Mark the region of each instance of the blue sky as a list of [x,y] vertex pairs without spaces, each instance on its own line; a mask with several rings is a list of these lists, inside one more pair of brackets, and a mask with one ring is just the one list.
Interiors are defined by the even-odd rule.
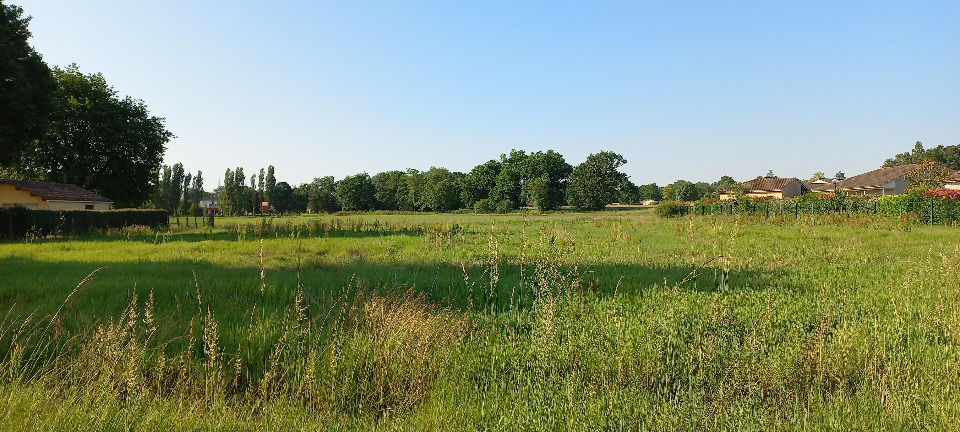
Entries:
[[558,151],[574,166],[601,149],[621,153],[629,162],[622,168],[634,182],[666,184],[678,179],[711,182],[726,174],[743,181],[772,170],[779,176],[809,177],[815,172],[856,174],[880,167],[883,161],[921,141],[928,147],[960,143],[960,2],[950,1],[565,2],[561,1],[326,2],[114,1],[13,1],[31,15],[32,44],[52,66],[76,63],[84,73],[101,72],[120,94],[142,99],[178,138],[169,143],[165,163],[183,162],[188,171],[202,170],[210,189],[229,167],[242,166],[248,174],[272,164],[279,179],[295,185],[317,177],[438,166],[462,172],[512,149]]

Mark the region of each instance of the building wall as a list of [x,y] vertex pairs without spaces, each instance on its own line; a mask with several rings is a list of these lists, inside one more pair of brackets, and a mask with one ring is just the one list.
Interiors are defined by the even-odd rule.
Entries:
[[792,181],[786,185],[783,189],[781,195],[783,197],[795,197],[801,195],[802,191],[801,185],[799,181]]
[[9,207],[16,205],[20,205],[32,209],[47,209],[47,203],[40,198],[22,190],[17,190],[13,185],[7,184],[0,184],[0,208]]
[[98,202],[86,202],[64,201],[50,201],[48,204],[48,210],[80,210],[87,209],[88,204],[93,206],[92,210],[100,211],[109,210],[110,206],[110,203]]

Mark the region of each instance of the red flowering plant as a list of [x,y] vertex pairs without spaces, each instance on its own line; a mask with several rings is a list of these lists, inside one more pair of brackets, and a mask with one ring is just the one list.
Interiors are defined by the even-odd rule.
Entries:
[[929,189],[924,192],[923,195],[930,198],[938,198],[952,200],[960,200],[960,189]]

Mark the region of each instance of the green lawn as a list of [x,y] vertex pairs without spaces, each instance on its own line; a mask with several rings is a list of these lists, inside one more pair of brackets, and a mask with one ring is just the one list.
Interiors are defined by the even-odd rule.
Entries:
[[179,227],[164,233],[131,230],[107,235],[0,244],[0,305],[7,315],[0,328],[0,429],[397,429],[584,430],[611,429],[810,430],[914,429],[955,430],[960,426],[960,232],[955,227],[921,226],[871,216],[755,219],[736,216],[657,219],[649,209],[628,208],[597,213],[560,212],[542,215],[376,214],[279,218],[217,218],[215,229]]

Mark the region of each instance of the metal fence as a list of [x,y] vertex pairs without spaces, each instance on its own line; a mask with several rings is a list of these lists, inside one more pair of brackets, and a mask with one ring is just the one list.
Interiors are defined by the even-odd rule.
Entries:
[[696,203],[685,207],[685,215],[724,215],[743,214],[767,217],[788,216],[824,215],[833,214],[845,215],[864,214],[880,215],[896,217],[911,217],[922,223],[932,225],[960,225],[960,200],[927,200],[908,201],[900,200],[885,202],[880,200],[839,202],[827,200],[819,200],[806,202],[778,200],[742,202],[732,201],[727,202],[721,201],[710,203]]

